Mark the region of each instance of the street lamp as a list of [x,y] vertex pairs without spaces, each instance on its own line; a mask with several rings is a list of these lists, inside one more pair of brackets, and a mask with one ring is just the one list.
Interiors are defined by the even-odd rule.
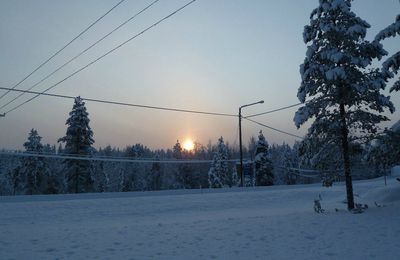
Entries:
[[244,105],[239,107],[239,116],[238,114],[239,120],[239,136],[240,154],[240,164],[241,182],[241,187],[244,187],[244,181],[243,164],[243,159],[242,142],[242,138],[241,121],[242,118],[241,111],[242,108],[258,104],[261,104],[265,102],[262,100],[260,101],[253,103]]

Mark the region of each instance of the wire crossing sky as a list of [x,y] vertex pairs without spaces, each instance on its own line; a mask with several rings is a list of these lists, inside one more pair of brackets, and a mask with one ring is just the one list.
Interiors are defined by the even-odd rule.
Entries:
[[[31,90],[49,78],[56,73],[75,60],[92,48],[111,35],[119,29],[135,18],[139,15],[144,12],[148,9],[153,5],[159,1],[160,0],[155,0],[137,13],[119,25],[111,31],[96,41],[88,47],[73,57],[46,76],[28,88],[27,90]],[[21,97],[26,93],[22,91],[22,93],[0,107],[0,109],[2,109]],[[16,85],[11,89],[15,89]],[[9,93],[10,90],[5,93],[5,94]],[[66,45],[64,48],[69,45]]]
[[[265,104],[243,108],[243,117],[300,137],[306,133],[307,126],[297,130],[292,120],[299,102],[296,96],[300,81],[299,66],[305,58],[306,50],[302,35],[303,27],[308,24],[311,11],[318,5],[318,0],[291,1],[199,0],[172,17],[160,26],[143,34],[134,41],[63,82],[53,91],[59,95],[91,97],[102,100],[117,100],[122,103],[139,104],[170,108],[184,108],[190,110],[223,112],[236,115],[240,106],[263,99]],[[93,0],[52,1],[48,0],[15,0],[11,1],[0,1],[0,31],[1,69],[0,87],[9,88],[27,75],[43,61],[58,50],[119,1]],[[220,136],[233,145],[237,137],[238,120],[234,117],[209,117],[184,113],[165,113],[156,110],[132,109],[121,106],[106,106],[88,101],[87,107],[97,147],[109,145],[120,147],[137,143],[141,143],[151,148],[171,148],[178,138],[182,143],[187,137],[206,145],[210,139],[214,144]],[[55,144],[57,139],[65,134],[65,122],[73,104],[71,99],[37,98],[4,117],[0,117],[0,148],[21,149],[31,128],[37,129],[44,143]],[[36,86],[36,92],[43,92],[161,18],[165,17],[190,1],[186,0],[160,0],[150,8],[66,65],[59,71]],[[126,21],[154,1],[148,0],[125,1],[19,85],[19,89],[27,89],[35,84]],[[353,11],[372,25],[367,34],[367,39],[373,39],[380,30],[393,22],[400,9],[398,0],[354,0]],[[297,138],[268,129],[243,119],[243,144],[262,129],[269,143],[293,143]],[[396,38],[383,41],[385,49],[392,54],[398,49],[399,43]],[[0,100],[0,107],[17,97],[20,93],[10,92]],[[10,104],[16,105],[25,102],[32,97],[26,94]],[[392,100],[395,105],[400,104],[399,93],[392,93]],[[293,108],[272,112],[277,108],[283,108],[293,104]],[[396,111],[390,118],[397,121],[400,117]],[[394,121],[381,126],[391,126]],[[7,90],[0,90],[1,97]]]
[[[97,161],[114,162],[137,163],[151,163],[184,164],[209,164],[214,160],[197,160],[193,159],[189,160],[166,160],[144,159],[133,159],[122,157],[104,157],[106,156],[100,157],[97,156],[93,157],[88,156],[66,155],[49,154],[37,153],[30,153],[18,152],[12,151],[14,152],[8,152],[0,151],[0,155],[5,155],[23,157],[29,157],[50,158],[59,159],[63,160],[68,159],[90,161]],[[227,162],[238,162],[240,159],[230,159],[228,160],[221,160]]]
[[[125,103],[114,101],[106,100],[102,100],[91,98],[80,97],[82,100],[87,101],[115,105],[131,107],[140,108],[159,110],[167,111],[172,112],[176,112],[207,115],[212,116],[235,117],[239,116],[235,114],[222,113],[205,111],[191,110],[175,108],[167,107],[160,107],[144,105],[139,104]],[[289,136],[298,138],[302,140],[302,137],[284,131],[261,123],[248,118],[261,115],[279,112],[299,105],[300,104],[295,104],[290,106],[287,106],[258,114],[248,116],[244,118],[249,121],[257,124],[266,128]],[[36,96],[40,96],[40,95],[52,97],[72,99],[76,98],[72,96],[63,95],[51,94],[26,90],[13,89],[0,87],[0,89],[17,92],[24,94],[26,93],[30,94],[34,94]],[[1,114],[4,116],[7,114]]]
[[[127,106],[133,107],[150,109],[177,112],[197,114],[200,114],[216,116],[232,117],[236,117],[239,115],[233,114],[223,113],[203,111],[182,109],[167,107],[162,107],[152,106],[137,104],[118,102],[119,101],[102,100],[98,99],[81,97],[82,100],[87,101],[99,103],[110,104],[114,105]],[[36,96],[47,96],[54,97],[71,99],[75,99],[76,97],[64,95],[51,94],[26,90],[13,89],[0,87],[0,89],[18,92],[23,93],[33,94]]]
[[171,17],[188,6],[196,1],[197,0],[192,0],[183,6],[174,11],[173,12],[154,23],[147,27],[143,30],[118,45],[90,62],[87,64],[81,67],[77,70],[70,74],[66,77],[54,84],[49,87],[40,93],[34,96],[5,112],[5,114],[7,114],[13,111],[30,102],[38,97],[42,94],[45,93],[59,85],[65,81],[79,73],[95,63],[99,61],[108,55],[112,53],[126,44],[133,40],[142,35],[162,22]]
[[[117,7],[123,2],[126,0],[121,0],[115,5],[105,13],[97,19],[81,32],[65,45],[63,47],[53,54],[36,68],[21,80],[16,84],[11,88],[14,89],[18,86],[37,71],[47,63],[61,52],[91,28],[113,10]],[[10,92],[11,91],[6,92],[0,96],[0,100]]]

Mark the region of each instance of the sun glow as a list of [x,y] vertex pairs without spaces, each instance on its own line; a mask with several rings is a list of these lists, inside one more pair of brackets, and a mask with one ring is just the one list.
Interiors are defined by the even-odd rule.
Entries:
[[183,144],[183,149],[187,150],[188,151],[192,151],[194,148],[194,142],[190,139],[186,139],[186,140]]

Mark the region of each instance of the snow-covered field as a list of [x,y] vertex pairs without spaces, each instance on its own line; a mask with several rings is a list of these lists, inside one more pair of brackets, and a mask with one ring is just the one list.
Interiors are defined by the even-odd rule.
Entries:
[[[351,214],[346,209],[344,184],[335,184],[330,189],[316,185],[280,186],[260,188],[147,192],[38,196],[0,197],[0,259],[386,259],[400,259],[400,183],[391,177],[385,187],[382,179],[354,182],[356,201],[369,204],[369,209],[362,214]],[[316,214],[313,210],[313,201],[320,193],[322,198],[321,205],[327,211],[323,214]]]

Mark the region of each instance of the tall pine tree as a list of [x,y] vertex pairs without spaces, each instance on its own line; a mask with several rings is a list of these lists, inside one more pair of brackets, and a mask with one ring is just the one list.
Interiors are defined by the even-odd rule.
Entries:
[[182,159],[182,150],[183,150],[179,141],[178,139],[177,141],[173,148],[173,158],[178,159]]
[[[35,194],[41,194],[46,192],[47,186],[46,184],[48,175],[49,175],[49,170],[44,158],[32,156],[23,158],[22,166],[20,170],[24,179],[24,189],[25,193],[30,195]],[[25,148],[27,153],[39,153],[43,152],[43,146],[41,143],[41,137],[35,129],[31,129],[28,137],[28,141],[23,144]]]
[[[66,135],[57,141],[65,143],[65,146],[63,152],[70,155],[87,156],[92,154],[92,145],[94,142],[93,137],[93,133],[89,125],[90,121],[86,109],[85,104],[81,98],[78,96],[75,100],[72,110],[69,114],[69,117],[66,122],[67,128]],[[91,162],[87,160],[81,160],[67,159],[64,161],[65,179],[67,186],[67,191],[77,193],[93,191],[93,182],[91,166]]]
[[229,174],[229,169],[227,160],[228,158],[228,152],[222,137],[221,136],[218,140],[217,148],[214,154],[214,157],[210,168],[208,174],[208,180],[210,188],[219,188],[227,186],[231,186],[231,177]]
[[256,186],[269,186],[274,184],[274,176],[272,171],[273,169],[272,162],[269,160],[268,155],[268,143],[265,138],[261,130],[258,137],[258,141],[255,150],[254,169],[255,167],[255,182]]
[[[190,164],[185,163],[181,163],[176,166],[175,183],[175,187],[178,188],[188,189],[189,188],[197,188],[197,187],[193,182],[193,170]],[[173,148],[173,158],[178,159],[188,159],[187,157],[188,153],[186,153],[183,149],[178,139],[177,141]]]
[[298,128],[310,118],[314,118],[315,120],[309,130],[309,136],[325,139],[333,139],[341,145],[345,176],[348,207],[349,211],[354,208],[354,200],[350,164],[349,143],[352,133],[357,134],[372,134],[376,132],[376,124],[389,119],[381,114],[388,107],[392,113],[394,108],[388,97],[384,96],[379,92],[386,86],[383,74],[378,69],[367,69],[374,58],[380,58],[387,53],[378,42],[371,43],[365,40],[366,31],[370,26],[367,22],[358,17],[351,10],[351,0],[320,0],[317,8],[312,11],[309,25],[305,26],[303,35],[304,41],[308,46],[306,57],[300,69],[302,80],[297,96],[304,105],[296,113],[294,120]]

